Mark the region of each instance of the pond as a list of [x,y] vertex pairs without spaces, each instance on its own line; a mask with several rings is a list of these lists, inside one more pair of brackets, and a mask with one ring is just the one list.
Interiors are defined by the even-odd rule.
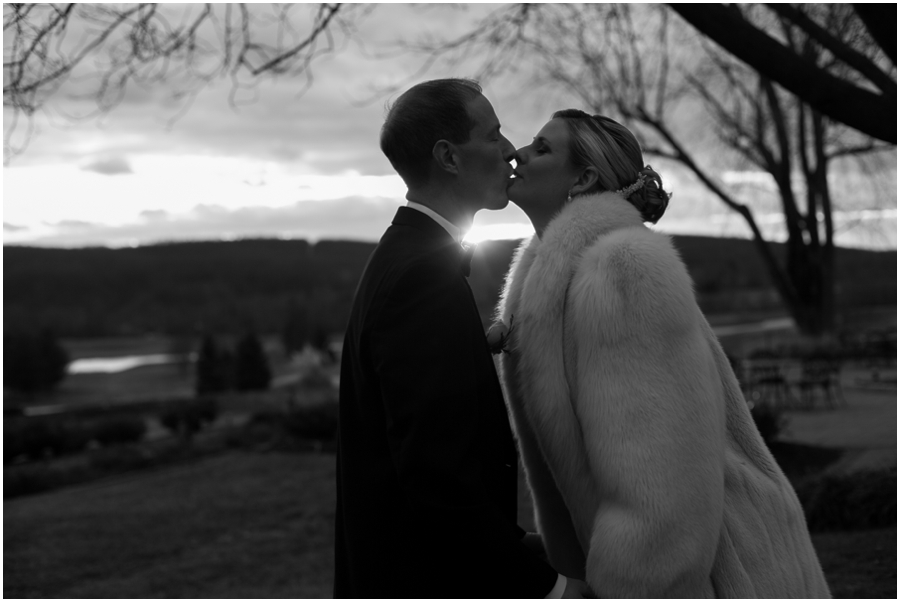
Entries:
[[150,354],[146,355],[138,355],[110,357],[84,358],[73,360],[67,368],[68,374],[101,373],[116,373],[144,366],[175,363],[179,361],[181,356],[170,354]]

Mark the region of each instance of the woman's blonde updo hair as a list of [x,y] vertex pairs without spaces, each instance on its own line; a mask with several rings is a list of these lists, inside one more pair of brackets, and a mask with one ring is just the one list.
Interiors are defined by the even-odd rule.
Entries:
[[656,223],[664,214],[671,195],[663,190],[661,176],[648,165],[644,166],[642,153],[638,141],[628,129],[612,119],[598,115],[592,116],[578,109],[567,109],[555,112],[552,117],[562,119],[566,122],[570,136],[570,159],[576,167],[594,167],[599,171],[599,190],[619,192],[639,210],[644,221]]

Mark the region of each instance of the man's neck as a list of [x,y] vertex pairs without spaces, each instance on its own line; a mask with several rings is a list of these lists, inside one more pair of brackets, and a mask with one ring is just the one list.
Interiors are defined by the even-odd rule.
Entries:
[[415,202],[416,201],[408,201],[407,207],[421,212],[427,215],[444,228],[453,239],[459,243],[462,243],[464,233],[456,226],[439,214],[428,207]]
[[436,191],[419,190],[415,191],[411,190],[406,195],[407,200],[427,207],[461,230],[465,234],[471,228],[474,218],[474,211],[470,211],[463,201],[446,194],[442,194]]

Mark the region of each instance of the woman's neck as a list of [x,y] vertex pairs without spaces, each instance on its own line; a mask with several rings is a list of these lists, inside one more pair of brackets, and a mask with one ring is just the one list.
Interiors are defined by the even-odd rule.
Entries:
[[525,213],[530,220],[535,230],[537,237],[541,239],[546,228],[552,220],[558,214],[561,209],[561,207],[553,211],[532,210]]

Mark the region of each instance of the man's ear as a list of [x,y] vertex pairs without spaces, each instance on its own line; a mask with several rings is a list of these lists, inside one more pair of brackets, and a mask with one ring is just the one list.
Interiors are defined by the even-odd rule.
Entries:
[[599,181],[599,171],[594,167],[590,166],[585,168],[584,168],[570,191],[573,196],[592,191],[597,185]]
[[436,142],[432,150],[432,154],[439,168],[444,171],[456,174],[458,173],[458,167],[456,157],[456,150],[454,144],[442,139]]

